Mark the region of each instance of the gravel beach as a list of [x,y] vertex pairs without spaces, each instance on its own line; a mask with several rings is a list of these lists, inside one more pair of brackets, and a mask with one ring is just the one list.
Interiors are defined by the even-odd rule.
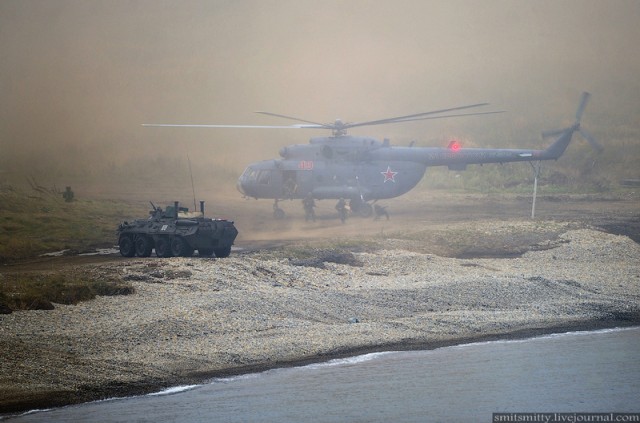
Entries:
[[[321,249],[296,259],[296,249],[271,249],[235,253],[228,259],[187,258],[133,259],[114,263],[79,265],[67,270],[92,277],[116,275],[136,287],[133,295],[104,297],[74,305],[57,305],[52,311],[19,311],[0,316],[0,412],[6,413],[155,391],[169,386],[201,382],[213,377],[322,360],[372,351],[429,348],[473,340],[518,337],[549,332],[640,324],[640,246],[630,238],[590,229],[567,229],[557,238],[514,258],[446,258],[419,251],[418,242],[389,238],[384,249],[334,250]],[[493,232],[505,227],[494,222]]]

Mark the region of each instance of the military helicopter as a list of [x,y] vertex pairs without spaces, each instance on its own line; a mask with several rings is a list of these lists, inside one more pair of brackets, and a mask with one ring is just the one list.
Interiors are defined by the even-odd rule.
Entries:
[[598,151],[603,149],[589,133],[579,125],[590,94],[585,91],[580,99],[575,123],[567,128],[545,132],[543,136],[557,136],[554,142],[545,150],[463,148],[458,141],[451,141],[447,147],[436,147],[392,146],[388,140],[380,141],[371,137],[347,135],[347,129],[357,127],[408,122],[412,121],[499,113],[503,111],[492,111],[449,114],[457,111],[489,105],[482,103],[378,120],[362,122],[344,122],[340,120],[325,124],[268,112],[256,112],[267,115],[302,122],[298,124],[285,126],[241,125],[171,124],[143,124],[143,126],[229,128],[330,129],[333,135],[322,137],[312,137],[307,145],[299,144],[283,147],[280,151],[280,159],[266,160],[250,164],[236,182],[238,190],[247,197],[274,200],[274,217],[283,218],[286,214],[279,206],[279,200],[312,198],[317,200],[330,199],[348,200],[351,212],[367,218],[373,214],[373,203],[379,200],[397,197],[406,193],[416,186],[430,166],[446,166],[451,170],[464,170],[468,164],[519,162],[535,162],[558,159],[570,143],[573,133],[577,131]]

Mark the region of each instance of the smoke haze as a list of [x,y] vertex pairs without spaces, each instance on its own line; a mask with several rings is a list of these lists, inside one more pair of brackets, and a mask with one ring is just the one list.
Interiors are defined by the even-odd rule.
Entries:
[[640,1],[540,0],[435,1],[295,0],[209,0],[165,1],[7,0],[0,2],[0,183],[35,175],[48,183],[81,184],[100,175],[136,176],[135,169],[155,169],[152,180],[159,185],[163,172],[183,171],[187,155],[197,172],[213,171],[230,176],[220,182],[229,188],[249,162],[276,157],[280,146],[306,142],[309,136],[326,135],[321,131],[142,128],[143,123],[292,124],[252,112],[264,110],[321,122],[370,120],[486,101],[509,113],[485,117],[362,128],[351,132],[405,144],[414,139],[423,146],[450,133],[462,133],[477,146],[540,148],[539,130],[555,128],[572,120],[580,93],[586,89],[594,94],[585,119],[591,132],[606,146],[610,138],[630,137],[638,143],[640,98]]

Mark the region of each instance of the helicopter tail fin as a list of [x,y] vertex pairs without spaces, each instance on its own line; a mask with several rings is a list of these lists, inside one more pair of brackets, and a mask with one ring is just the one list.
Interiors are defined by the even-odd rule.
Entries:
[[581,98],[576,114],[576,121],[572,126],[564,129],[545,131],[542,134],[543,138],[560,135],[555,142],[546,149],[544,151],[544,155],[550,159],[557,159],[562,155],[568,146],[572,138],[574,132],[579,132],[582,137],[587,140],[594,149],[599,152],[603,151],[603,148],[590,133],[581,127],[580,122],[590,95],[588,92],[583,92]]

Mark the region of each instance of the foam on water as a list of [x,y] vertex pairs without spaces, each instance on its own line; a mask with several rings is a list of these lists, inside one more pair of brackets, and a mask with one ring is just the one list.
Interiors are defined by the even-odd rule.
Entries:
[[238,381],[242,380],[253,379],[258,377],[263,374],[276,370],[278,369],[268,370],[263,372],[255,373],[251,373],[233,376],[220,378],[216,378],[212,379],[209,383],[229,383]]
[[396,351],[388,351],[386,352],[382,352],[370,353],[357,356],[350,357],[337,359],[333,359],[325,362],[314,363],[300,367],[300,369],[306,369],[313,370],[317,369],[330,367],[351,365],[358,364],[374,360],[387,355],[396,353]]
[[483,345],[500,344],[508,344],[525,343],[534,341],[538,341],[550,339],[554,339],[571,336],[585,336],[619,332],[639,329],[640,327],[634,326],[632,327],[619,327],[594,330],[572,331],[547,334],[528,338],[508,339],[503,339],[486,341],[474,342],[470,343],[453,345],[434,349],[433,351],[439,350],[447,348],[456,349],[464,348]]
[[150,396],[158,396],[175,394],[187,391],[198,387],[203,385],[183,385],[185,386],[181,386],[171,387],[155,393],[147,394]]
[[[350,357],[330,360],[323,362],[314,363],[306,365],[293,367],[298,370],[313,370],[331,367],[353,365],[373,360],[382,356],[395,353],[393,350],[388,352],[383,352],[371,353]],[[214,378],[208,383],[230,383],[249,379],[253,379],[278,372],[289,370],[290,368],[285,367],[266,370],[261,372],[245,374],[221,378]]]

